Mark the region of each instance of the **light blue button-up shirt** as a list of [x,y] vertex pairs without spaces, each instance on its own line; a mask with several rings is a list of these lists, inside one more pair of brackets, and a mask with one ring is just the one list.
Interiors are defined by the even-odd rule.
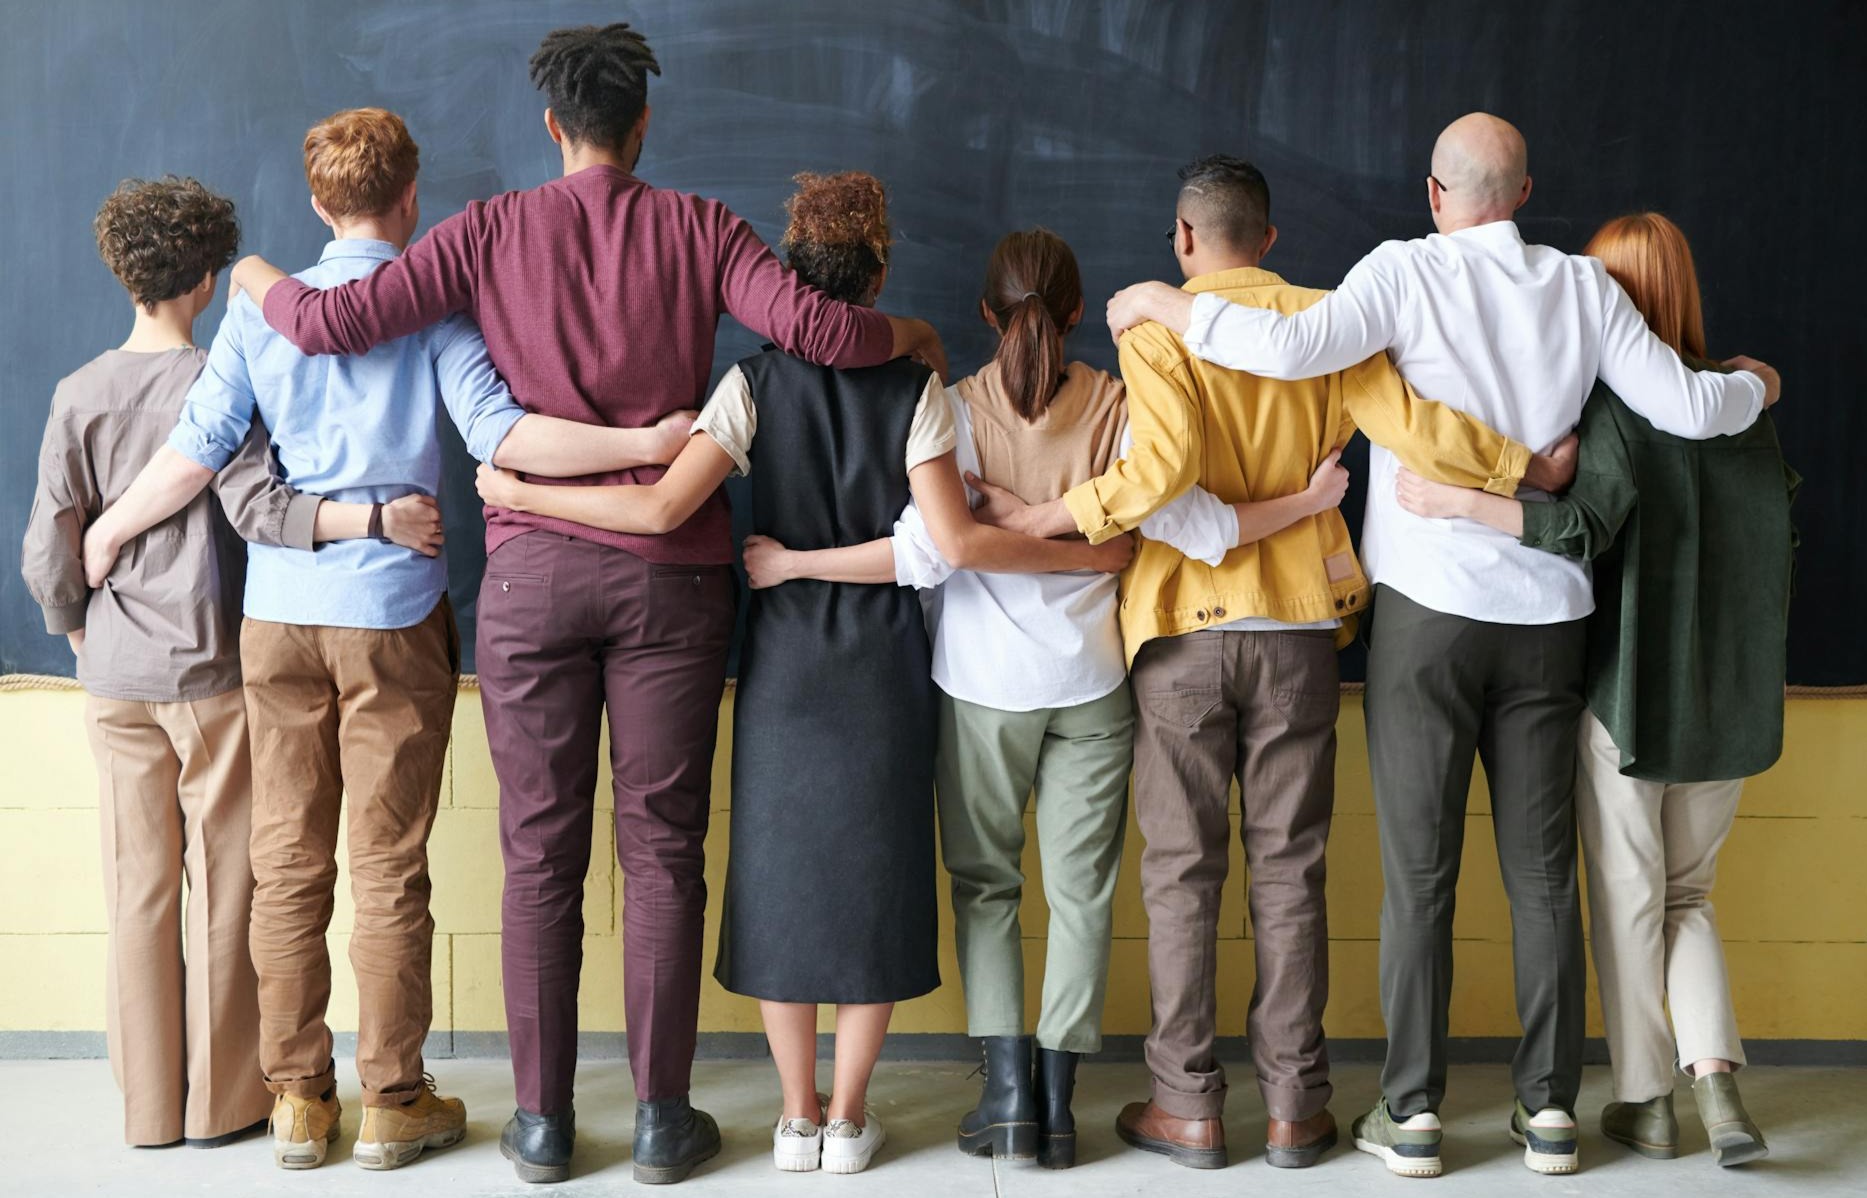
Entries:
[[[209,470],[219,471],[243,443],[256,414],[268,429],[285,479],[295,489],[340,502],[385,502],[416,492],[435,495],[443,467],[436,422],[444,405],[474,457],[486,462],[523,413],[490,362],[482,336],[473,322],[462,314],[354,357],[304,355],[268,327],[258,308],[244,294],[231,302],[169,442],[170,447]],[[412,626],[428,616],[447,588],[446,556],[429,558],[392,543],[361,539],[323,543],[314,551],[250,544],[244,610],[248,617],[281,623],[387,629]],[[295,276],[312,287],[326,288],[366,275],[398,253],[383,241],[339,239],[328,243],[317,265]]]

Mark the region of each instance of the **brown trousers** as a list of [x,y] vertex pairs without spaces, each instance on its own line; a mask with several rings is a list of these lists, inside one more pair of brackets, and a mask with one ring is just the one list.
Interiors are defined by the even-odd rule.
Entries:
[[1148,915],[1153,1024],[1144,1048],[1158,1106],[1179,1119],[1220,1117],[1226,1092],[1225,1073],[1215,1057],[1217,941],[1221,894],[1228,870],[1228,792],[1233,776],[1241,785],[1241,833],[1249,871],[1249,915],[1255,944],[1256,980],[1246,1024],[1261,1092],[1271,1118],[1300,1121],[1322,1110],[1332,1094],[1322,1019],[1328,991],[1328,949],[1324,890],[1326,842],[1332,815],[1338,670],[1331,632],[1205,632],[1151,640],[1138,653],[1131,675],[1139,714],[1135,748],[1134,808],[1146,842],[1141,867],[1143,898]]
[[246,942],[253,881],[248,859],[251,773],[242,696],[238,689],[192,702],[133,702],[90,696],[87,705],[88,730],[99,774],[103,875],[109,924],[106,1010],[109,1056],[125,1105],[125,1140],[132,1145],[162,1145],[183,1138],[213,1138],[264,1119],[271,1102],[260,1077],[254,973]]
[[420,624],[393,630],[290,625],[246,619],[242,631],[242,655],[254,763],[252,956],[259,980],[260,1055],[267,1086],[275,1093],[316,1096],[333,1085],[332,1037],[325,1018],[332,983],[326,933],[333,913],[339,809],[348,795],[348,863],[356,914],[349,952],[360,994],[356,1065],[367,1105],[394,1105],[414,1098],[423,1076],[422,1046],[432,1018],[430,882],[426,846],[437,808],[458,680],[459,640],[446,598]]

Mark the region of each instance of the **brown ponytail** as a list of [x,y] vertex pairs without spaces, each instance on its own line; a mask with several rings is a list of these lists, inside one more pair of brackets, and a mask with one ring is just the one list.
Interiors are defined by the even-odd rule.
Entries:
[[1063,336],[1083,299],[1078,263],[1068,244],[1050,230],[1036,228],[1007,234],[996,246],[988,268],[982,301],[996,318],[1002,337],[994,359],[1016,412],[1028,422],[1043,413],[1060,385],[1063,371]]

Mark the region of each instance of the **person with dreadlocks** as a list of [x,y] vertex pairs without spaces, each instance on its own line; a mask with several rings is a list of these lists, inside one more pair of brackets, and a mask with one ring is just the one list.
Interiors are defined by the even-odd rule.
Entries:
[[[754,593],[741,660],[735,709],[731,843],[716,976],[728,990],[757,998],[782,1087],[782,1110],[773,1130],[774,1161],[780,1170],[855,1173],[866,1167],[885,1134],[863,1103],[895,1002],[927,993],[939,983],[934,845],[934,756],[938,718],[928,636],[917,600],[908,589],[847,580],[802,582]],[[956,432],[940,379],[913,362],[839,372],[772,347],[729,370],[700,416],[688,446],[656,486],[566,488],[524,483],[498,470],[481,471],[481,494],[491,504],[625,532],[656,532],[677,526],[734,471],[750,478],[755,534],[807,550],[863,543],[887,534],[911,494],[941,555],[959,567],[998,572],[1120,571],[1131,556],[1126,537],[1105,555],[1081,540],[1043,541],[974,523],[956,463]],[[890,239],[882,184],[871,175],[849,172],[830,176],[800,175],[784,243],[789,265],[812,284],[849,303],[872,304],[886,277]],[[834,1084],[826,1100],[815,1088],[817,1004],[837,1004]]]
[[[617,852],[622,869],[626,1020],[635,1093],[634,1177],[645,1183],[677,1182],[720,1149],[714,1120],[690,1105],[705,905],[704,850],[716,729],[735,605],[728,503],[716,486],[666,535],[642,536],[511,509],[488,510],[488,562],[478,602],[477,663],[490,746],[500,785],[504,997],[518,1104],[501,1146],[526,1181],[561,1181],[570,1175],[584,880],[589,862],[600,728],[608,708]],[[562,153],[563,178],[471,204],[364,279],[320,291],[286,278],[259,258],[244,259],[234,277],[260,303],[268,323],[306,354],[355,354],[463,311],[481,324],[492,362],[527,409],[596,425],[646,427],[695,404],[707,388],[718,318],[730,314],[804,363],[867,368],[914,354],[945,370],[939,340],[930,326],[829,297],[786,270],[746,223],[718,202],[653,186],[634,174],[648,126],[647,75],[661,70],[642,34],[620,23],[553,31],[530,59],[531,78],[547,95],[544,126]],[[654,481],[660,466],[579,477],[580,484]]]

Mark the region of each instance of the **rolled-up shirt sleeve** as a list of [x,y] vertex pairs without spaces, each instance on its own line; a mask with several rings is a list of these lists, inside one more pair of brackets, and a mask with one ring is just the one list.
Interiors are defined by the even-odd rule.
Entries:
[[205,367],[188,392],[178,423],[168,439],[169,447],[200,466],[218,473],[240,452],[255,421],[256,399],[246,361],[242,326],[248,317],[257,318],[257,311],[243,295],[231,303],[212,344]]
[[470,453],[476,460],[490,464],[500,444],[526,413],[515,400],[492,363],[481,332],[471,319],[459,313],[447,319],[436,332],[435,372],[443,403]]
[[207,364],[188,392],[180,416],[167,441],[169,448],[216,474],[211,483],[225,515],[243,540],[310,551],[314,548],[316,515],[323,497],[297,492],[283,481],[272,454],[267,430],[258,418],[256,399],[245,354],[245,324],[261,317],[249,299],[241,295],[232,301],[210,348]]
[[757,411],[748,380],[740,367],[736,365],[728,369],[692,427],[693,435],[707,434],[734,461],[734,475],[743,476],[750,472],[749,452],[757,432]]
[[916,506],[911,501],[895,524],[891,540],[897,585],[919,589],[930,589],[943,583],[954,573],[954,569],[941,555]]

